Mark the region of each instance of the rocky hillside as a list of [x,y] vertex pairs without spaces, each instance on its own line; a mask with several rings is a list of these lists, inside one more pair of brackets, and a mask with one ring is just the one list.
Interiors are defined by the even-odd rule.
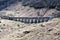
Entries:
[[23,6],[28,6],[36,8],[40,9],[38,8],[42,8],[46,7],[47,9],[47,7],[51,8],[55,8],[56,6],[60,4],[60,0],[55,1],[57,0],[0,0],[2,6],[3,4],[7,6],[8,6],[13,3],[16,2],[21,2]]
[[14,21],[4,20],[5,19],[0,20],[0,40],[48,40],[46,39],[51,40],[60,40],[60,18],[54,18],[56,19],[52,19],[52,21],[42,23],[32,24],[26,24],[19,22]]
[[57,0],[22,0],[19,2],[22,2],[22,5],[26,6],[29,5],[30,7],[34,7],[39,9],[40,8],[48,7],[53,8],[55,8],[59,3],[60,5],[60,0],[55,1]]
[[26,6],[22,6],[22,3],[21,2],[17,2],[15,3],[10,6],[6,8],[1,11],[0,12],[1,16],[3,12],[3,15],[11,16],[20,17],[39,17],[37,16],[44,17],[54,17],[59,14],[60,14],[60,11],[59,11],[55,9],[50,9],[46,8],[36,9],[32,7]]
[[1,10],[9,6],[17,1],[18,0],[0,0],[0,10]]
[[[37,0],[39,1],[35,0],[3,0],[1,1],[0,1],[2,6],[0,7],[2,10],[1,12],[0,10],[0,16],[3,15],[9,16],[22,17],[40,17],[38,16],[43,17],[56,17],[56,15],[60,14],[60,11],[55,8],[58,8],[59,9],[60,0],[55,1],[57,0]],[[5,4],[6,7],[4,7]],[[3,4],[4,4],[4,5],[3,6]],[[4,9],[2,9],[2,8],[3,8]],[[37,8],[37,9],[36,10],[36,8]]]

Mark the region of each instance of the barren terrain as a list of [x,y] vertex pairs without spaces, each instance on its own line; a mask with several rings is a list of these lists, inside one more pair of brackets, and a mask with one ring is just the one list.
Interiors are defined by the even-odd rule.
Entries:
[[[48,21],[48,22],[42,22],[42,23],[33,23],[31,24],[30,22],[28,25],[27,23],[22,23],[23,22],[13,21],[13,20],[2,19],[0,18],[0,40],[60,40],[60,11],[54,8],[49,9],[49,8],[40,8],[40,9],[35,9],[34,6],[36,7],[38,7],[39,4],[41,6],[41,4],[43,4],[44,6],[47,5],[47,4],[44,4],[44,0],[42,1],[40,0],[40,1],[35,0],[35,2],[34,2],[34,0],[32,1],[30,0],[28,1],[28,0],[25,0],[26,1],[23,0],[20,2],[17,1],[16,3],[12,4],[10,6],[8,6],[0,11],[0,17],[2,16],[10,16],[11,17],[13,16],[13,17],[57,17],[52,19],[53,19]],[[51,0],[50,2],[49,0],[46,0],[47,3],[50,3],[50,4],[48,4],[49,5],[51,6],[50,4],[51,4],[51,1],[52,1],[53,4],[53,7],[55,5],[55,2],[58,2],[58,4],[60,4],[60,1],[58,0],[56,1],[56,0],[53,0],[53,1]],[[38,3],[38,5],[35,4],[35,2]],[[33,7],[30,7],[32,5]],[[42,3],[40,4],[40,2]],[[27,4],[29,4],[28,6]],[[23,2],[21,3],[21,2]],[[33,3],[31,4],[31,3]],[[14,2],[14,1],[13,1]],[[29,2],[30,1],[30,2]],[[58,1],[59,1],[59,2]],[[32,4],[33,4],[33,5]],[[34,4],[35,4],[35,5]],[[0,8],[1,8],[1,7]]]
[[26,24],[19,22],[12,21],[8,20],[1,19],[0,22],[0,40],[48,40],[46,39],[51,40],[60,40],[60,18],[55,18],[51,20],[52,21],[42,23],[32,24]]

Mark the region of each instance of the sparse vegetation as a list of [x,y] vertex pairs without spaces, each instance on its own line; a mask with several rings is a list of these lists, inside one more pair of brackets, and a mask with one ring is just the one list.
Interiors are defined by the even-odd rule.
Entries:
[[18,24],[17,26],[19,27],[21,25]]
[[30,31],[25,31],[22,33],[26,34],[30,33]]
[[0,22],[1,24],[1,20]]

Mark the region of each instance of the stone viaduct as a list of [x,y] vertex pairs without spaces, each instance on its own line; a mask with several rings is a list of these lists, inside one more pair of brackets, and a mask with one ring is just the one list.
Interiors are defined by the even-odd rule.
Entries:
[[36,23],[47,22],[47,21],[53,19],[50,17],[12,17],[6,16],[2,16],[1,19],[5,19],[9,20],[18,21],[26,23]]

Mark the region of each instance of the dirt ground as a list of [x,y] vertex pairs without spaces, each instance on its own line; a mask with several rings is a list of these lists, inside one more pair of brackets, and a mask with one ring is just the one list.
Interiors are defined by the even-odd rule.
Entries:
[[55,18],[51,20],[50,21],[41,23],[33,24],[27,24],[19,22],[12,21],[8,20],[1,19],[0,22],[0,40],[60,40],[60,18]]

